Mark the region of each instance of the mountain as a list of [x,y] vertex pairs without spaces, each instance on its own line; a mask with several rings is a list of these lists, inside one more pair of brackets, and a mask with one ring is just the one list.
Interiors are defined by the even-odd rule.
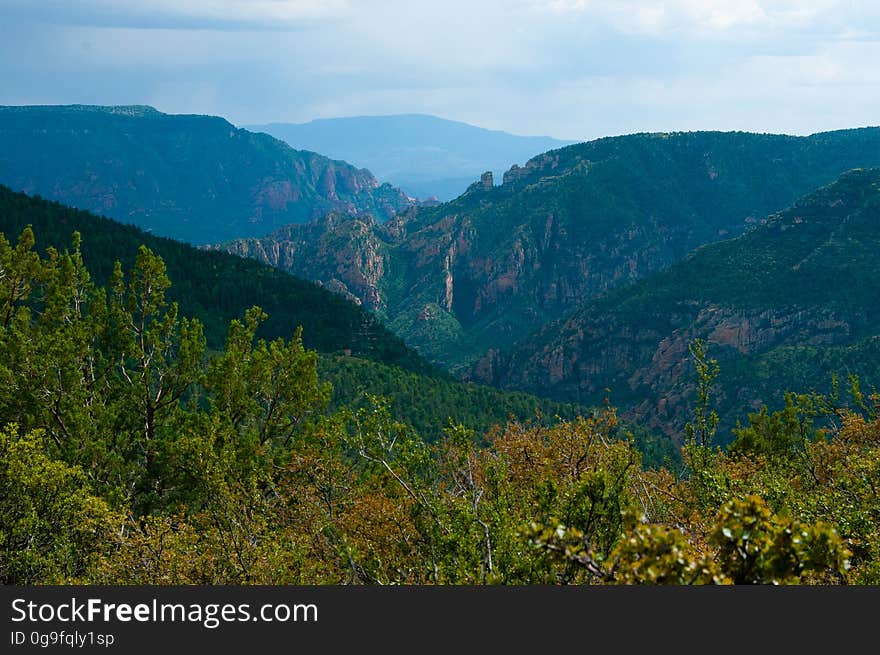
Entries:
[[168,293],[168,299],[179,303],[182,314],[199,318],[204,324],[209,347],[218,348],[223,345],[230,320],[242,317],[246,309],[258,304],[269,316],[259,335],[266,338],[290,337],[297,326],[302,326],[305,346],[326,353],[346,352],[418,372],[433,372],[433,368],[385,328],[373,315],[315,284],[253,261],[218,252],[208,252],[170,239],[154,236],[137,228],[37,197],[30,197],[0,185],[0,231],[13,243],[28,224],[33,227],[37,249],[44,251],[49,245],[60,250],[68,248],[74,231],[81,233],[83,259],[97,284],[106,284],[118,259],[129,270],[142,243],[163,259],[173,284]]
[[499,176],[513,164],[523,162],[539,153],[573,143],[546,137],[519,136],[496,130],[488,130],[464,123],[421,114],[366,116],[315,120],[301,124],[281,123],[247,126],[250,130],[264,132],[285,141],[293,147],[318,152],[368,168],[381,180],[402,188],[410,195],[425,199],[433,196],[441,200],[449,200],[461,194],[472,181],[484,171],[491,170]]
[[670,268],[624,288],[615,289],[590,302],[565,319],[548,326],[510,352],[485,358],[474,368],[474,378],[502,386],[535,391],[557,399],[588,403],[605,397],[611,388],[611,401],[628,410],[625,415],[679,436],[692,402],[694,374],[689,362],[688,344],[698,338],[705,340],[720,366],[715,398],[725,427],[786,391],[830,391],[832,374],[838,374],[845,386],[847,374],[860,374],[863,390],[880,382],[880,168],[847,172],[837,181],[805,197],[738,238],[704,246]]
[[[70,247],[72,232],[81,232],[83,259],[95,282],[105,285],[117,259],[129,270],[141,243],[163,258],[172,284],[167,299],[179,303],[182,315],[198,317],[204,325],[208,347],[213,351],[223,348],[230,319],[239,318],[253,305],[261,306],[268,315],[257,336],[265,338],[290,337],[297,326],[303,326],[303,345],[319,351],[319,376],[333,385],[332,408],[365,406],[367,394],[388,396],[393,418],[411,425],[427,439],[437,439],[452,419],[483,435],[494,425],[502,425],[512,418],[525,423],[551,424],[561,418],[569,420],[592,414],[590,408],[569,403],[559,403],[517,391],[507,391],[451,379],[421,359],[369,313],[319,286],[253,261],[220,252],[208,252],[169,239],[157,237],[130,226],[37,197],[30,197],[0,185],[0,234],[14,243],[24,228],[32,225],[38,250],[45,252],[50,245],[60,251]],[[645,464],[658,465],[677,455],[667,442],[644,430],[626,426],[645,453]]]
[[264,238],[233,241],[223,247],[306,277],[360,301],[380,315],[388,326],[429,359],[459,372],[490,349],[506,348],[607,290],[627,284],[673,264],[699,245],[736,236],[771,212],[781,210],[806,193],[828,183],[849,168],[880,165],[880,128],[864,128],[799,137],[742,133],[708,132],[634,135],[604,139],[550,151],[508,170],[499,187],[488,173],[457,199],[436,207],[416,207],[381,224],[365,216],[334,214],[304,225],[289,225]]
[[238,129],[218,116],[168,115],[146,106],[74,106],[0,107],[0,183],[19,191],[40,195],[136,225],[153,233],[195,243],[267,234],[281,225],[309,220],[332,210],[355,213],[368,211],[383,219],[412,204],[400,190],[380,184],[369,171],[310,152],[298,151],[269,136]]

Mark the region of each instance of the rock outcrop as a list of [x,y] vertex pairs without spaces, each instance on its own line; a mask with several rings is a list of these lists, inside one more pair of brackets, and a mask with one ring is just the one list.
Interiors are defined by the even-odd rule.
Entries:
[[880,374],[880,359],[859,357],[880,335],[880,191],[880,169],[848,172],[837,182],[809,196],[740,238],[705,246],[672,268],[588,302],[566,319],[550,325],[506,353],[490,352],[470,369],[471,379],[544,394],[556,399],[597,404],[607,396],[625,410],[623,415],[679,438],[692,406],[694,373],[688,347],[696,338],[704,340],[723,371],[714,392],[727,428],[743,416],[728,413],[780,399],[781,390],[805,391],[830,388],[832,372],[844,378],[849,373]]
[[[300,240],[314,244],[328,242],[352,264],[328,263],[328,257],[299,245],[299,258],[278,259],[279,265],[316,281],[336,280],[379,313],[407,342],[445,366],[459,371],[491,349],[503,350],[604,292],[627,285],[674,263],[696,248],[754,227],[769,213],[783,209],[800,195],[832,181],[843,171],[854,166],[880,164],[880,129],[868,129],[818,135],[807,138],[736,133],[692,133],[645,135],[611,138],[551,151],[508,170],[499,186],[486,174],[459,198],[435,207],[416,206],[370,228],[372,237],[357,229],[347,233],[331,227],[328,236],[320,236],[321,221]],[[418,319],[427,305],[436,313],[430,322]],[[249,250],[236,244],[237,253]],[[737,330],[732,324],[719,330]]]
[[0,184],[100,213],[161,235],[199,244],[264,235],[283,225],[308,221],[334,211],[355,214],[368,212],[384,220],[416,203],[391,185],[381,185],[369,171],[310,152],[296,150],[267,135],[238,129],[220,117],[168,115],[147,107],[0,107]]

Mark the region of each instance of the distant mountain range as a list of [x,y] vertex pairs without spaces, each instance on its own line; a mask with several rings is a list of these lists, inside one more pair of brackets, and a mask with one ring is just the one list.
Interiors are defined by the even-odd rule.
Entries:
[[[328,354],[324,370],[346,390],[383,388],[398,397],[400,415],[419,397],[433,393],[446,399],[418,419],[432,427],[457,404],[479,409],[486,425],[488,407],[537,408],[564,413],[610,399],[634,421],[679,437],[693,392],[687,344],[701,336],[723,366],[716,394],[725,427],[786,389],[828,389],[831,374],[860,373],[869,384],[880,379],[879,288],[880,128],[852,129],[803,137],[735,132],[633,134],[551,149],[505,170],[498,185],[494,174],[472,175],[463,193],[446,203],[421,203],[363,169],[234,126],[218,117],[166,115],[147,107],[0,107],[0,183],[97,211],[150,230],[150,234],[22,196],[9,196],[0,227],[11,234],[31,221],[45,244],[62,244],[77,225],[98,275],[105,276],[121,247],[132,258],[136,243],[146,242],[166,258],[182,310],[204,318],[211,341],[220,342],[225,324],[252,304],[262,304],[272,317],[264,329],[279,335],[302,323],[313,346]],[[545,396],[569,405],[539,405],[530,397],[496,395],[409,377],[394,370],[437,375],[425,360],[463,378]],[[254,262],[180,245],[157,235],[168,235],[251,258],[319,284],[323,289]],[[353,366],[342,352],[381,362],[385,368]],[[383,131],[361,126],[379,147]]]
[[607,396],[640,423],[665,429],[670,435],[679,435],[693,400],[694,372],[689,362],[688,345],[695,338],[704,338],[721,365],[714,396],[727,429],[748,410],[757,411],[763,402],[780,401],[782,390],[831,392],[833,373],[845,389],[848,374],[857,373],[866,392],[880,384],[880,169],[849,171],[834,183],[807,196],[738,238],[701,247],[682,261],[631,286],[616,289],[584,305],[562,321],[550,324],[509,352],[486,357],[473,371],[475,379],[507,387],[534,391],[568,401],[598,402]]
[[782,210],[804,194],[829,183],[847,169],[880,165],[880,128],[864,128],[803,137],[715,132],[635,135],[603,139],[547,152],[507,171],[500,187],[487,180],[475,183],[461,197],[439,206],[414,208],[382,224],[365,217],[332,214],[308,224],[288,226],[266,237],[226,243],[226,249],[288,270],[357,299],[380,314],[388,325],[430,360],[460,371],[491,349],[505,349],[605,291],[628,284],[671,265],[700,245],[737,236],[772,212]]
[[421,114],[365,116],[314,120],[303,124],[279,123],[245,126],[250,130],[268,133],[298,149],[310,150],[369,169],[378,179],[402,188],[409,195],[422,199],[433,196],[444,201],[458,197],[482,172],[491,171],[498,177],[513,164],[521,164],[539,153],[573,143],[543,136],[519,136],[496,130],[488,130],[464,123]]
[[238,129],[220,117],[165,114],[146,106],[73,106],[0,107],[0,182],[16,190],[42,196],[133,224],[154,233],[195,243],[266,234],[285,224],[309,220],[333,210],[354,213],[367,211],[382,220],[413,204],[401,191],[389,185],[381,185],[370,172],[311,152],[298,151],[269,136]]

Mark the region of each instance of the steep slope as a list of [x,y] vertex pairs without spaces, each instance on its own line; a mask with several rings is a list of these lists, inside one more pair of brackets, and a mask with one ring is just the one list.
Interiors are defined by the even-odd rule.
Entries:
[[500,187],[487,175],[456,200],[436,207],[417,208],[377,226],[369,218],[337,216],[319,220],[307,226],[290,226],[260,240],[240,240],[224,246],[233,252],[257,258],[356,297],[379,313],[392,329],[431,360],[459,370],[489,349],[507,347],[600,293],[631,282],[670,265],[700,245],[738,235],[770,212],[781,210],[799,196],[831,181],[850,167],[880,165],[880,128],[867,128],[800,137],[731,133],[646,134],[604,139],[548,152],[508,171]]
[[247,126],[250,130],[264,132],[285,141],[293,147],[319,152],[367,168],[381,180],[399,186],[411,195],[420,198],[436,197],[441,200],[449,200],[461,194],[477,175],[490,169],[499,175],[514,163],[522,162],[539,153],[572,143],[547,137],[519,136],[496,130],[488,130],[464,123],[427,115],[407,114],[383,116],[365,116],[315,120],[302,124],[281,123]]
[[[198,317],[204,324],[209,349],[222,348],[230,319],[241,317],[247,308],[259,304],[269,315],[258,336],[289,338],[297,326],[303,326],[303,344],[320,352],[319,376],[333,385],[333,407],[362,405],[368,393],[388,396],[393,417],[414,426],[425,439],[437,439],[452,419],[482,435],[493,425],[504,424],[511,418],[527,423],[548,424],[591,414],[590,408],[453,380],[434,369],[383,327],[372,315],[316,285],[269,267],[224,253],[209,253],[175,241],[150,235],[136,228],[49,201],[14,192],[0,184],[0,234],[14,242],[25,226],[32,225],[40,251],[52,246],[60,250],[69,247],[73,231],[80,231],[84,261],[97,284],[105,284],[118,258],[128,270],[141,243],[163,258],[172,284],[167,297],[179,303],[182,315]],[[644,450],[646,465],[658,465],[677,456],[667,443],[646,431],[627,426],[620,431],[634,431],[637,445]]]
[[38,106],[32,107],[0,107],[0,183],[31,194],[35,193],[76,207],[101,213],[161,235],[196,243],[266,234],[283,224],[306,221],[332,210],[355,213],[367,211],[385,219],[411,203],[397,188],[379,184],[370,172],[311,152],[298,151],[269,136],[238,129],[220,117],[165,114],[150,107]]
[[[572,403],[561,403],[526,393],[420,374],[377,362],[353,357],[325,355],[319,361],[319,375],[333,385],[332,406],[370,407],[367,395],[379,394],[389,399],[391,412],[396,419],[408,423],[427,441],[436,441],[450,425],[450,421],[466,426],[483,442],[495,426],[504,426],[512,419],[524,424],[553,425],[561,419],[570,421],[595,415],[598,409]],[[621,422],[614,435],[622,438],[631,438],[642,453],[644,466],[651,467],[680,463],[680,454],[674,444],[661,433],[648,430],[631,423]]]
[[263,325],[261,337],[289,337],[297,326],[302,326],[305,346],[327,353],[347,352],[416,371],[429,372],[432,368],[368,312],[314,284],[261,264],[220,252],[207,252],[182,243],[148,234],[137,228],[36,197],[30,197],[0,185],[0,232],[14,243],[25,226],[32,225],[40,251],[51,245],[61,250],[70,246],[73,231],[81,232],[84,261],[97,283],[105,284],[117,259],[126,270],[132,266],[140,244],[145,245],[163,258],[173,285],[167,294],[170,300],[178,302],[184,315],[198,317],[204,324],[209,347],[223,346],[230,319],[242,317],[246,309],[257,304],[270,316]]
[[703,246],[676,265],[626,288],[616,289],[587,304],[566,319],[546,327],[509,353],[485,358],[474,369],[474,378],[506,387],[530,390],[558,399],[588,403],[603,397],[612,389],[611,401],[627,408],[629,415],[677,436],[692,403],[692,374],[687,345],[695,338],[705,339],[721,367],[716,396],[727,427],[748,408],[757,409],[761,402],[779,398],[783,390],[830,389],[832,374],[859,373],[864,389],[880,381],[880,169],[851,171],[736,239]]

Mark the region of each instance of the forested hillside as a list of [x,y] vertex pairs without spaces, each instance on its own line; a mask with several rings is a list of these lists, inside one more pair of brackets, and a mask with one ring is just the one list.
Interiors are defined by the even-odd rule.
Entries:
[[[597,414],[597,407],[558,402],[522,392],[504,390],[481,384],[465,383],[451,379],[414,373],[373,361],[350,357],[329,355],[318,357],[318,377],[332,384],[331,407],[368,408],[378,395],[388,401],[388,410],[393,418],[409,425],[426,441],[437,441],[451,424],[467,425],[477,441],[484,444],[494,428],[515,421],[523,425],[548,426]],[[647,467],[674,466],[680,463],[679,448],[662,433],[645,429],[633,423],[621,423],[613,432],[614,437],[631,439],[641,454],[642,464]]]
[[[494,425],[503,424],[509,419],[545,424],[588,414],[593,410],[583,406],[557,403],[520,392],[509,392],[475,384],[458,382],[426,363],[364,310],[318,286],[254,262],[223,253],[202,251],[178,242],[149,235],[139,229],[0,187],[0,232],[13,237],[32,225],[37,249],[44,252],[50,247],[61,250],[69,246],[74,230],[80,234],[82,262],[98,285],[110,280],[116,260],[126,268],[133,266],[141,244],[162,258],[172,284],[166,291],[167,299],[179,304],[181,314],[200,320],[209,351],[222,349],[230,321],[243,315],[251,306],[258,305],[268,314],[257,330],[258,338],[289,338],[301,325],[305,347],[319,351],[319,378],[332,384],[331,408],[369,403],[369,396],[386,396],[390,401],[391,416],[414,427],[428,439],[437,439],[452,419],[468,424],[480,438]],[[675,450],[664,439],[637,431],[650,463],[655,464],[676,456]]]
[[202,320],[209,347],[222,347],[229,322],[254,304],[260,306],[270,315],[261,326],[260,335],[268,338],[289,337],[298,325],[304,328],[306,346],[327,353],[349,351],[354,354],[419,371],[428,371],[432,368],[384,327],[373,315],[312,283],[260,264],[223,253],[203,251],[179,242],[154,236],[134,227],[42,199],[25,195],[0,186],[0,231],[13,241],[29,224],[33,227],[37,249],[43,251],[50,246],[60,249],[69,246],[73,231],[78,231],[82,238],[82,257],[93,278],[102,285],[111,277],[116,260],[129,268],[134,262],[139,246],[145,245],[162,258],[174,283],[168,292],[169,300],[179,303],[182,313]]
[[429,359],[458,370],[492,348],[505,348],[606,290],[622,286],[669,266],[700,245],[733,237],[851,168],[880,165],[880,129],[870,128],[797,137],[742,133],[705,132],[634,135],[602,139],[547,152],[507,172],[500,187],[487,178],[474,184],[462,197],[439,206],[419,208],[380,224],[364,218],[338,215],[304,226],[287,226],[269,237],[231,242],[225,248],[277,266],[357,298],[378,312],[388,326]]
[[805,197],[739,238],[704,246],[670,268],[630,286],[614,290],[537,333],[509,353],[488,356],[474,368],[474,378],[524,390],[537,390],[561,401],[591,403],[610,395],[613,402],[626,410],[625,416],[680,437],[692,398],[694,375],[687,366],[689,344],[698,338],[707,341],[709,358],[717,358],[720,368],[713,397],[723,421],[725,441],[731,438],[730,427],[772,397],[780,403],[782,390],[812,390],[831,393],[834,375],[842,388],[851,374],[859,375],[866,393],[880,382],[880,174],[880,168],[847,172],[837,181]]
[[106,215],[160,235],[199,244],[240,237],[263,235],[284,224],[309,220],[332,210],[356,213],[368,211],[383,219],[412,204],[403,193],[389,185],[380,185],[370,172],[314,153],[296,150],[270,136],[239,129],[218,116],[170,115],[145,106],[105,107],[74,105],[54,106],[0,107],[0,184]]
[[201,321],[185,316],[165,296],[171,285],[163,260],[143,246],[129,269],[116,265],[105,288],[95,285],[84,265],[78,233],[68,249],[36,253],[32,231],[26,229],[14,245],[0,238],[0,582],[6,584],[86,583],[99,584],[740,584],[880,584],[880,509],[874,483],[880,470],[879,397],[863,398],[858,413],[835,406],[830,398],[793,397],[784,413],[755,415],[726,455],[711,446],[711,423],[699,408],[688,431],[681,476],[667,469],[644,470],[635,444],[621,437],[615,410],[606,407],[583,419],[547,427],[511,423],[492,432],[483,447],[467,425],[452,425],[434,445],[391,416],[384,401],[327,412],[330,388],[317,377],[317,353],[304,348],[299,334],[267,341],[255,337],[265,313],[254,307],[230,322],[224,348],[208,351]]

